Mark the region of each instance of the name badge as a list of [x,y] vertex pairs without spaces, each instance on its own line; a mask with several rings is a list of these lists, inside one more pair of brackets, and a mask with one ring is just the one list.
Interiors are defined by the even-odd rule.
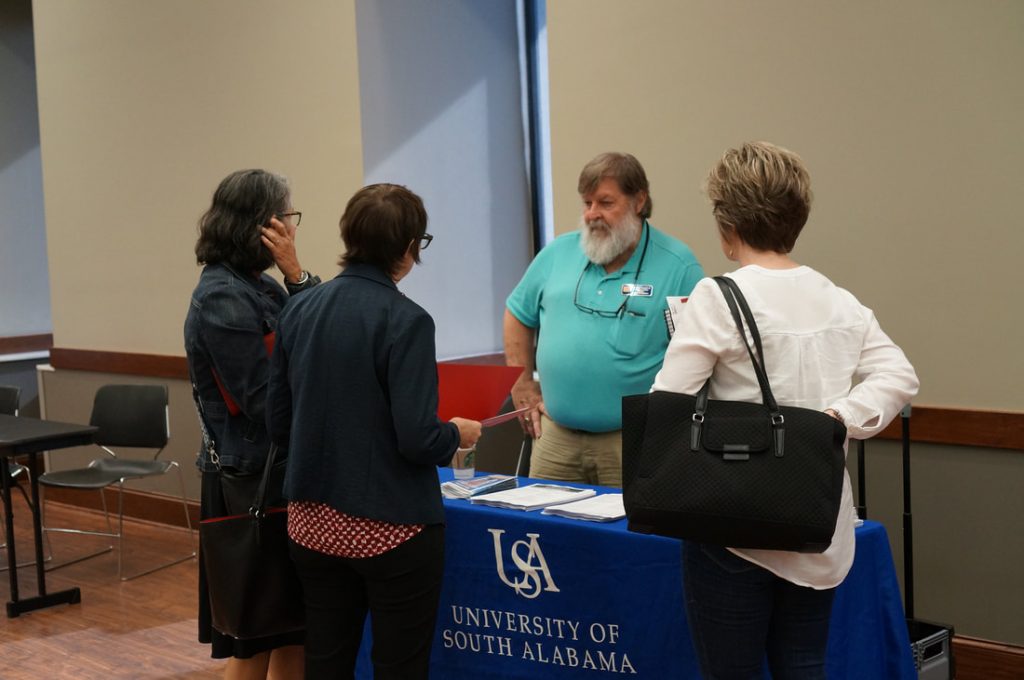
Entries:
[[621,291],[622,295],[627,296],[632,296],[649,297],[653,295],[653,285],[649,284],[622,284]]

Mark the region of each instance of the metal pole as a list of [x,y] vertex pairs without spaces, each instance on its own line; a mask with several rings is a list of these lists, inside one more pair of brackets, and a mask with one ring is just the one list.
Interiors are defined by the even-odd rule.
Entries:
[[904,558],[905,614],[908,620],[914,619],[913,544],[911,498],[910,455],[910,425],[911,407],[908,403],[901,411],[902,434],[903,496],[904,504],[903,512]]
[[858,495],[857,514],[860,519],[867,520],[866,505],[866,482],[865,459],[865,444],[864,440],[857,440],[857,462],[858,484]]

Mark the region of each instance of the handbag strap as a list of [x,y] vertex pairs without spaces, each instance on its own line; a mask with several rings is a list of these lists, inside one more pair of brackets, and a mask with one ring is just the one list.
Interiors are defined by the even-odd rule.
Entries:
[[257,518],[261,518],[266,515],[266,495],[272,470],[279,448],[276,443],[272,443],[269,450],[261,479],[253,505],[249,511],[251,515]]
[[[764,365],[764,354],[760,335],[752,313],[746,300],[735,281],[726,276],[718,276],[713,278],[719,286],[725,298],[738,331],[750,358],[762,393],[763,402],[769,411],[775,442],[775,455],[781,458],[784,454],[784,418],[773,395]],[[756,356],[747,338],[744,319],[749,330],[757,352]]]
[[[741,339],[750,357],[761,390],[764,403],[773,412],[778,410],[764,367],[764,360],[763,347],[759,333],[751,311],[742,293],[734,281],[724,276],[713,277],[720,288],[727,303]],[[756,357],[747,338],[744,319],[748,328],[756,350]]]
[[220,462],[215,443],[210,429],[205,418],[205,413],[195,380],[191,380],[192,392],[202,436],[202,446],[207,455],[209,462],[211,462],[217,470],[220,470]]

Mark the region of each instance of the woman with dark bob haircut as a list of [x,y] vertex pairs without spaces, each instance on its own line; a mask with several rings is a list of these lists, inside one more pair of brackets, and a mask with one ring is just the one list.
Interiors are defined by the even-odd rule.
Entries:
[[[249,507],[233,507],[221,488],[221,470],[241,476],[260,474],[271,444],[265,428],[265,404],[269,366],[268,345],[272,343],[278,317],[288,297],[315,286],[321,280],[302,270],[297,259],[293,240],[302,214],[293,208],[288,184],[283,177],[261,170],[241,170],[228,175],[215,190],[211,206],[201,218],[195,251],[199,265],[205,265],[190,301],[184,332],[189,372],[205,436],[197,462],[202,473],[201,518],[245,513]],[[220,633],[212,625],[206,576],[200,560],[199,595],[199,641],[212,644],[212,658],[229,658],[225,678],[266,678],[269,671],[274,679],[302,677],[302,632],[259,639],[239,640]],[[287,291],[264,271],[276,264],[284,276]]]
[[[764,141],[728,150],[708,175],[706,190],[711,201],[724,255],[741,267],[727,275],[737,283],[752,310],[763,346],[764,367],[778,404],[823,410],[846,426],[849,438],[864,439],[881,432],[918,391],[918,378],[904,354],[882,330],[870,309],[818,272],[793,260],[790,254],[811,210],[810,177],[798,155]],[[761,678],[766,656],[773,679],[825,679],[825,657],[833,593],[853,564],[855,517],[849,476],[844,472],[841,508],[830,546],[822,554],[747,549],[683,542],[683,572],[687,616],[703,676],[709,680]],[[721,290],[712,279],[702,279],[692,291],[652,389],[695,395],[709,377],[711,398],[761,403],[762,396],[754,370]]]
[[360,189],[349,201],[339,224],[345,248],[340,276],[291,302],[281,316],[268,393],[268,425],[273,441],[290,450],[286,483],[292,557],[298,569],[306,604],[306,678],[352,678],[367,610],[371,615],[374,675],[377,680],[426,678],[442,579],[444,556],[444,514],[436,467],[448,464],[457,447],[472,447],[480,436],[481,423],[456,417],[446,423],[439,421],[434,322],[428,313],[396,288],[432,241],[422,200],[403,186],[377,184]]

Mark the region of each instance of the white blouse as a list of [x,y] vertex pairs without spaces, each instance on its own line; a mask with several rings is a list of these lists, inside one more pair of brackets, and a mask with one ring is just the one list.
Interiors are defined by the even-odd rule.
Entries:
[[[752,310],[762,339],[766,368],[773,393],[778,404],[821,410],[830,408],[843,415],[850,439],[865,439],[883,430],[919,390],[917,375],[901,349],[881,330],[873,314],[848,292],[807,266],[775,271],[751,264],[727,275],[739,285]],[[668,348],[663,365],[654,382],[653,390],[695,394],[711,376],[710,398],[755,402],[763,400],[754,371],[720,288],[712,279],[704,278],[692,291]],[[821,554],[730,548],[732,552],[798,585],[821,589],[837,586],[849,571],[855,551],[854,524],[856,516],[848,473],[844,472],[841,509],[830,547]]]

